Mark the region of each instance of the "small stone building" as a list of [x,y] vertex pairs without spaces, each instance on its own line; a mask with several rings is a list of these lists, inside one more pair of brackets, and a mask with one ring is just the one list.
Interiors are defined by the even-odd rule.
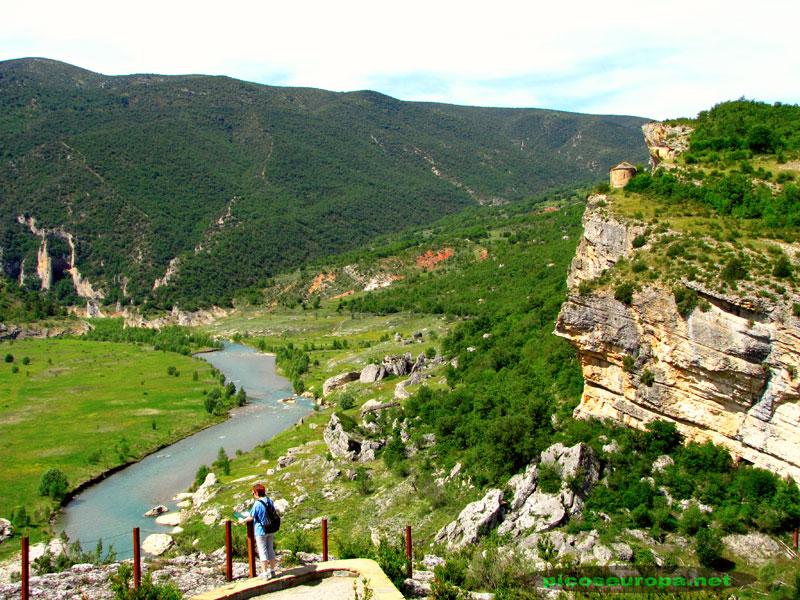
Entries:
[[627,162],[622,162],[610,170],[610,188],[623,188],[627,183],[637,172],[637,168],[633,165]]

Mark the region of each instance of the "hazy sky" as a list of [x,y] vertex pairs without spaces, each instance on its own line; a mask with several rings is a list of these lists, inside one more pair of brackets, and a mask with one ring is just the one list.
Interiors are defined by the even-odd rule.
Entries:
[[343,1],[300,0],[204,2],[136,0],[132,1],[35,1],[4,3],[0,25],[0,60],[32,56],[56,59],[108,75],[139,73],[182,74],[190,73],[219,74],[266,84],[316,87],[336,91],[372,89],[403,100],[421,100],[470,105],[547,108],[590,113],[630,114],[654,118],[692,116],[718,102],[743,96],[769,102],[800,103],[800,0],[686,0],[626,2],[550,1],[469,0]]

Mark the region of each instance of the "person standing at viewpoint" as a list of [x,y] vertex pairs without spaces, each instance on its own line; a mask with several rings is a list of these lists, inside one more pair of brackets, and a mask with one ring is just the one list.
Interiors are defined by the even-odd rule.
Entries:
[[249,516],[240,522],[244,523],[254,521],[255,538],[261,564],[262,571],[259,577],[263,579],[271,579],[275,577],[276,556],[274,550],[274,533],[266,533],[265,528],[268,506],[272,505],[271,512],[275,512],[274,505],[271,499],[266,496],[266,488],[260,483],[254,486],[252,490],[255,500]]

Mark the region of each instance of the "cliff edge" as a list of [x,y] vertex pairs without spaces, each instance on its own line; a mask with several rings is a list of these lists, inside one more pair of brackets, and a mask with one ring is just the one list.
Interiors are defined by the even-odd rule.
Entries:
[[[800,361],[800,321],[791,307],[800,300],[796,292],[779,297],[758,292],[759,282],[747,283],[747,290],[725,293],[700,281],[682,280],[681,285],[697,294],[698,305],[688,311],[679,309],[673,288],[658,280],[639,279],[628,299],[618,300],[612,285],[586,286],[622,262],[630,264],[660,240],[680,239],[680,233],[662,228],[662,233],[651,232],[643,248],[640,237],[650,226],[644,221],[615,214],[613,197],[598,194],[590,197],[583,220],[584,232],[571,265],[568,280],[568,296],[557,321],[555,333],[577,348],[586,386],[574,416],[604,418],[639,428],[656,419],[671,420],[689,441],[711,441],[727,448],[734,458],[800,481],[800,393],[797,366]],[[782,247],[789,256],[798,256],[796,244]]]

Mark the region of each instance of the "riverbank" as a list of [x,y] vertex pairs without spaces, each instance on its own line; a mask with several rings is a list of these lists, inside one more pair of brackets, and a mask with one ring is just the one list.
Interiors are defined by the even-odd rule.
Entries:
[[17,507],[24,506],[31,522],[8,541],[0,545],[0,558],[19,550],[20,535],[27,535],[33,544],[51,535],[52,516],[62,504],[39,494],[39,480],[46,470],[55,467],[64,473],[70,486],[69,497],[172,443],[220,421],[204,410],[203,390],[217,382],[213,369],[207,362],[132,344],[84,341],[73,339],[47,339],[0,343],[0,350],[11,358],[0,370],[0,435],[4,442],[4,462],[0,478],[0,517],[8,519]]

